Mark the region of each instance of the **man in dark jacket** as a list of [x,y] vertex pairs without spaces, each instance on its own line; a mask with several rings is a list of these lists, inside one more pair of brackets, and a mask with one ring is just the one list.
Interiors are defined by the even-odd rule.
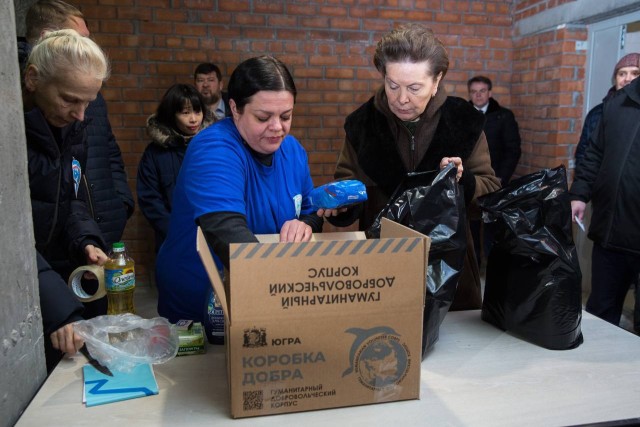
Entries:
[[[468,80],[468,87],[470,102],[475,108],[485,114],[485,121],[484,130],[488,143],[491,159],[491,165],[501,182],[502,186],[506,185],[512,177],[521,155],[521,140],[518,125],[511,110],[501,106],[492,96],[492,81],[486,76],[476,76]],[[476,253],[479,265],[481,260],[480,241],[484,239],[484,255],[488,255],[493,238],[486,230],[481,238],[481,222],[473,219],[471,226]]]
[[[613,84],[602,101],[590,110],[584,120],[582,131],[575,152],[575,163],[574,168],[578,168],[584,156],[589,143],[596,130],[603,113],[603,104],[619,90],[630,83],[640,75],[640,53],[631,53],[622,57],[615,65],[611,80]],[[587,295],[591,287],[591,263],[593,244],[582,231],[577,231],[574,239],[582,272],[583,294]],[[635,329],[640,334],[640,286],[636,280],[634,284],[636,300],[634,314]],[[591,220],[591,206],[589,203],[585,210],[583,221],[584,227],[589,227]]]
[[135,204],[128,184],[120,149],[113,134],[107,113],[107,105],[102,95],[98,92],[96,100],[90,103],[86,111],[87,133],[87,169],[86,173],[89,190],[89,201],[93,204],[89,208],[102,233],[109,249],[113,243],[121,240],[128,219],[133,213]]
[[617,91],[627,85],[640,75],[640,53],[630,53],[621,58],[615,65],[612,77],[613,86],[608,91],[602,102],[591,109],[585,118],[579,142],[576,148],[575,155],[575,167],[577,167],[584,156],[587,147],[591,136],[594,132],[602,115],[603,103],[613,95]]
[[640,228],[635,218],[640,209],[640,171],[635,162],[640,156],[640,79],[635,79],[604,103],[602,118],[586,149],[584,157],[576,169],[575,178],[570,191],[571,196],[572,218],[582,220],[587,202],[591,201],[593,212],[587,236],[594,241],[592,257],[592,289],[586,305],[587,311],[613,324],[619,325],[623,304],[630,285],[640,273]]
[[229,104],[228,94],[222,90],[223,86],[222,76],[219,67],[212,63],[201,63],[196,68],[194,72],[194,85],[203,97],[208,108],[218,121],[231,115],[231,110]]
[[[121,240],[127,220],[133,213],[135,204],[128,184],[120,149],[114,137],[107,113],[107,107],[104,99],[99,92],[96,100],[90,103],[85,113],[87,139],[86,190],[88,194],[87,202],[89,210],[98,225],[108,248],[115,242]],[[57,29],[73,29],[87,38],[90,34],[82,12],[73,6],[61,0],[39,0],[28,9],[26,17],[26,38],[18,40],[19,67],[23,70],[32,46],[45,31]]]
[[475,76],[468,81],[468,89],[471,102],[476,109],[484,113],[486,118],[484,130],[488,142],[491,159],[491,163],[496,175],[500,179],[503,186],[507,184],[513,175],[521,154],[521,140],[517,123],[511,110],[501,106],[492,96],[492,83],[489,78],[482,76]]

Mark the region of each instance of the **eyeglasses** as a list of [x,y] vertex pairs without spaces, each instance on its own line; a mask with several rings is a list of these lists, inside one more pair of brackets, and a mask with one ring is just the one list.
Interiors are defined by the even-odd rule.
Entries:
[[482,89],[478,90],[471,90],[469,91],[471,95],[480,94],[486,94],[488,91],[488,89]]

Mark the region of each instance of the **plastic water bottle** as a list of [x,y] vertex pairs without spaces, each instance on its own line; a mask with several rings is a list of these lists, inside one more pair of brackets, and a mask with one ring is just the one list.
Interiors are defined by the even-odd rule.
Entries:
[[107,310],[107,314],[112,314],[135,313],[133,296],[135,288],[135,271],[133,259],[128,256],[123,242],[117,242],[113,244],[108,261],[104,264],[105,283],[108,305]]
[[224,344],[225,327],[224,324],[224,313],[221,305],[215,293],[211,287],[208,291],[205,307],[204,323],[205,333],[208,341],[212,344],[216,344],[220,345]]

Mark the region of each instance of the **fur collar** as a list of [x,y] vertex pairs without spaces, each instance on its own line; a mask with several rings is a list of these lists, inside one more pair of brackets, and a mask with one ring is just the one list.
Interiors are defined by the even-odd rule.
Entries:
[[[188,145],[191,140],[195,135],[191,136],[186,136],[178,132],[174,129],[158,122],[155,113],[147,119],[147,135],[151,138],[153,143],[163,148],[178,147]],[[207,110],[201,127],[199,131],[201,131],[216,121],[215,116]]]
[[482,131],[484,124],[484,115],[471,106],[466,100],[456,97],[449,97],[443,94],[444,99],[440,106],[431,113],[428,106],[423,116],[431,114],[438,123],[432,139],[428,141],[419,127],[416,132],[415,144],[427,145],[426,153],[419,161],[413,172],[405,169],[398,150],[398,131],[394,130],[403,125],[393,114],[389,115],[375,107],[374,97],[348,116],[345,125],[347,140],[353,147],[357,155],[357,161],[364,173],[375,182],[386,195],[390,196],[399,184],[405,180],[407,173],[437,170],[442,157],[460,157],[465,161],[471,154]]

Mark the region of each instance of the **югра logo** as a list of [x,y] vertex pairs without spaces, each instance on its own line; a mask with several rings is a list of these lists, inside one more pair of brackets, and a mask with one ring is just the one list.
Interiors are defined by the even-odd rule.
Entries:
[[266,328],[260,328],[254,327],[252,328],[248,328],[243,330],[243,347],[253,348],[267,346]]

